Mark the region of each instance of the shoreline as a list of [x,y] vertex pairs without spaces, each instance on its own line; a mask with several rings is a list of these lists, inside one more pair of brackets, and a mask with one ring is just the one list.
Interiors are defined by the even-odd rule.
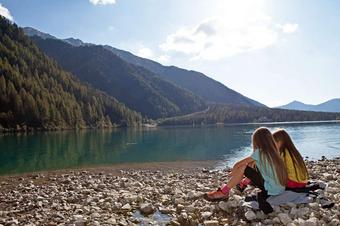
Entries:
[[211,160],[199,161],[192,160],[188,161],[184,160],[179,161],[163,162],[138,162],[122,163],[102,165],[85,165],[81,166],[62,169],[56,169],[46,170],[27,172],[16,172],[10,173],[0,174],[0,184],[1,180],[7,177],[21,177],[37,175],[48,175],[68,173],[85,171],[89,171],[98,173],[102,172],[115,174],[119,174],[119,171],[124,170],[128,171],[139,170],[147,171],[148,170],[155,170],[165,172],[171,171],[175,172],[200,170],[203,168],[210,170],[214,168],[219,161],[220,160]]
[[322,180],[328,182],[328,187],[323,195],[336,204],[332,209],[322,209],[317,202],[306,204],[297,204],[290,203],[274,208],[275,212],[265,215],[260,211],[250,209],[241,205],[245,196],[255,192],[251,186],[242,194],[233,188],[229,201],[213,202],[208,202],[201,197],[207,191],[214,190],[227,180],[228,169],[209,171],[201,161],[191,164],[187,162],[139,164],[132,165],[123,165],[113,168],[108,166],[91,168],[53,171],[4,176],[0,176],[0,225],[47,225],[52,226],[61,225],[92,226],[103,225],[171,225],[175,226],[182,225],[188,226],[201,225],[213,226],[226,225],[309,225],[340,225],[340,158],[329,160],[307,161],[307,166],[312,180]]

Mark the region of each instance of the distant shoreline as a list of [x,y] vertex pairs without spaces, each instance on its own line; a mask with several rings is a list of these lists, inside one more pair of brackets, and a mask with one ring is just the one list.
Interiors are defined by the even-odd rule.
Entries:
[[30,128],[29,130],[15,129],[3,129],[5,128],[0,129],[0,134],[13,134],[28,133],[51,132],[75,131],[93,131],[98,130],[103,131],[107,130],[128,129],[144,129],[167,128],[177,127],[190,128],[198,128],[211,127],[222,126],[220,127],[227,126],[231,126],[254,125],[276,125],[299,124],[311,124],[334,123],[340,123],[340,120],[321,120],[317,121],[282,121],[264,122],[232,123],[215,123],[200,125],[185,125],[181,124],[175,125],[168,125],[148,124],[144,124],[140,126],[128,127],[121,127],[99,128],[71,128],[49,129],[43,129],[39,128],[35,129]]
[[207,127],[226,126],[233,126],[252,125],[277,125],[296,124],[313,124],[332,123],[340,123],[340,120],[322,120],[318,121],[292,121],[272,122],[259,122],[239,123],[218,123],[199,125],[194,125],[196,126],[188,125],[160,125],[156,127],[165,128],[170,127],[168,128],[175,127],[191,127],[189,128],[198,127],[196,128],[203,127],[201,128]]

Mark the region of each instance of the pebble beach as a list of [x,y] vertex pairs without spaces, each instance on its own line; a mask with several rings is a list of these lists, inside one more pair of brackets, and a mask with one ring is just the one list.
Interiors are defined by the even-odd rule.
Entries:
[[176,164],[167,163],[153,165],[125,166],[120,169],[112,167],[79,169],[0,176],[0,226],[29,225],[47,225],[51,226],[62,225],[74,226],[107,225],[201,225],[213,226],[224,225],[312,225],[340,225],[340,158],[330,160],[306,161],[312,180],[323,180],[329,184],[323,195],[336,204],[332,209],[324,209],[316,202],[298,205],[291,203],[275,207],[273,213],[266,215],[258,210],[253,210],[242,205],[245,196],[255,192],[251,186],[241,193],[233,188],[228,201],[214,202],[208,202],[201,197],[204,193],[215,189],[228,179],[229,168],[217,170],[212,169],[212,163]]

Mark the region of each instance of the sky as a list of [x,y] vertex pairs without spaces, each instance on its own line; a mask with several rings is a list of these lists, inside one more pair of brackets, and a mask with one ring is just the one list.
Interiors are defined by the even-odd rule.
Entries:
[[74,37],[90,43],[107,44],[159,62],[165,65],[175,65],[187,69],[199,71],[235,90],[270,107],[279,106],[295,100],[310,104],[317,104],[333,98],[340,98],[340,13],[340,1],[333,0],[173,0],[0,0],[0,13],[22,27],[29,26],[60,38]]

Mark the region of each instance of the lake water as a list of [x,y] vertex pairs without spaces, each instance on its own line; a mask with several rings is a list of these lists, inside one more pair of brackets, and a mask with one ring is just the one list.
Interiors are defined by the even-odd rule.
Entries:
[[[83,131],[77,132],[73,131],[26,134],[8,134],[0,136],[0,174],[5,174],[27,172],[89,166],[136,162],[148,162],[194,160],[219,160],[219,166],[233,163],[238,158],[248,155],[251,151],[251,134],[259,125],[230,125],[221,127],[213,127],[193,128],[177,127],[146,129],[120,129],[109,131]],[[323,155],[330,158],[340,156],[340,123],[320,123],[288,124],[265,124],[272,130],[283,128],[288,131],[301,153],[311,159],[318,159]]]

